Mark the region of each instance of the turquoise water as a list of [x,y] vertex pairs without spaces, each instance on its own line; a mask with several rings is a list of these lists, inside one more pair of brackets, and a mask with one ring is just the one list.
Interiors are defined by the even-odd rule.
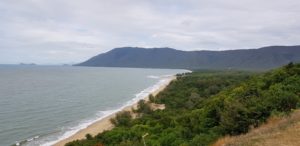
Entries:
[[94,122],[118,110],[123,106],[131,104],[146,95],[150,91],[158,87],[166,81],[167,75],[173,75],[177,73],[185,72],[185,70],[153,69],[114,68],[73,67],[36,66],[0,66],[0,145],[2,146],[18,144],[23,145],[50,145],[61,139],[65,138]]

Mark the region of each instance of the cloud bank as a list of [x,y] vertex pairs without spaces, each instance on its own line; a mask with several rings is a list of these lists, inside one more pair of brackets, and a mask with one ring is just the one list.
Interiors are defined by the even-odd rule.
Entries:
[[253,48],[271,45],[294,45],[299,44],[300,36],[300,0],[243,0],[239,1],[235,0],[119,0],[8,0],[1,0],[0,5],[0,63],[8,63],[33,62],[41,64],[72,63],[80,62],[99,53],[105,52],[113,48],[127,46],[152,47],[170,47],[182,50],[216,50]]

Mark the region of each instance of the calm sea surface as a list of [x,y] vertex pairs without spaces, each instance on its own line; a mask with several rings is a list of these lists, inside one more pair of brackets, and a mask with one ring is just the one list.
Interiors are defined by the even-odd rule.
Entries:
[[123,106],[131,104],[149,92],[162,84],[167,75],[173,75],[179,73],[185,72],[185,70],[153,69],[114,68],[79,67],[30,66],[0,66],[0,146],[7,146],[19,143],[21,145],[50,145],[58,140],[69,136],[81,129],[109,114],[118,110]]

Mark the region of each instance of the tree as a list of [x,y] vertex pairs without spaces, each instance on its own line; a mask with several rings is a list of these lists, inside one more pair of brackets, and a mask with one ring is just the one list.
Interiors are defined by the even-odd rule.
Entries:
[[151,93],[149,96],[149,101],[151,102],[155,102],[155,98]]
[[152,112],[151,108],[149,104],[144,101],[146,100],[141,100],[138,102],[137,109],[136,111],[140,113],[148,114]]
[[115,125],[116,126],[129,126],[132,120],[132,117],[130,112],[128,111],[122,111],[124,112],[120,112],[116,114],[116,117],[111,119],[111,123]]
[[299,101],[299,99],[296,94],[293,93],[284,89],[286,87],[282,84],[278,84],[271,86],[269,92],[266,94],[267,98],[267,102],[268,106],[272,108],[274,110],[276,110],[280,112],[290,112],[291,110],[296,108],[297,104]]
[[86,134],[85,136],[87,140],[91,140],[93,138],[91,134]]

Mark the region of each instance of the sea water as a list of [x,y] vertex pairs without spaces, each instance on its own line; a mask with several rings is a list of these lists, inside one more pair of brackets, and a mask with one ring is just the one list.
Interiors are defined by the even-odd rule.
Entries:
[[111,114],[120,110],[124,107],[132,104],[143,98],[153,91],[157,89],[169,80],[168,76],[186,72],[186,70],[162,69],[113,68],[95,67],[45,66],[0,66],[0,145],[6,146],[13,145],[51,145],[74,134],[80,130],[97,121]]

